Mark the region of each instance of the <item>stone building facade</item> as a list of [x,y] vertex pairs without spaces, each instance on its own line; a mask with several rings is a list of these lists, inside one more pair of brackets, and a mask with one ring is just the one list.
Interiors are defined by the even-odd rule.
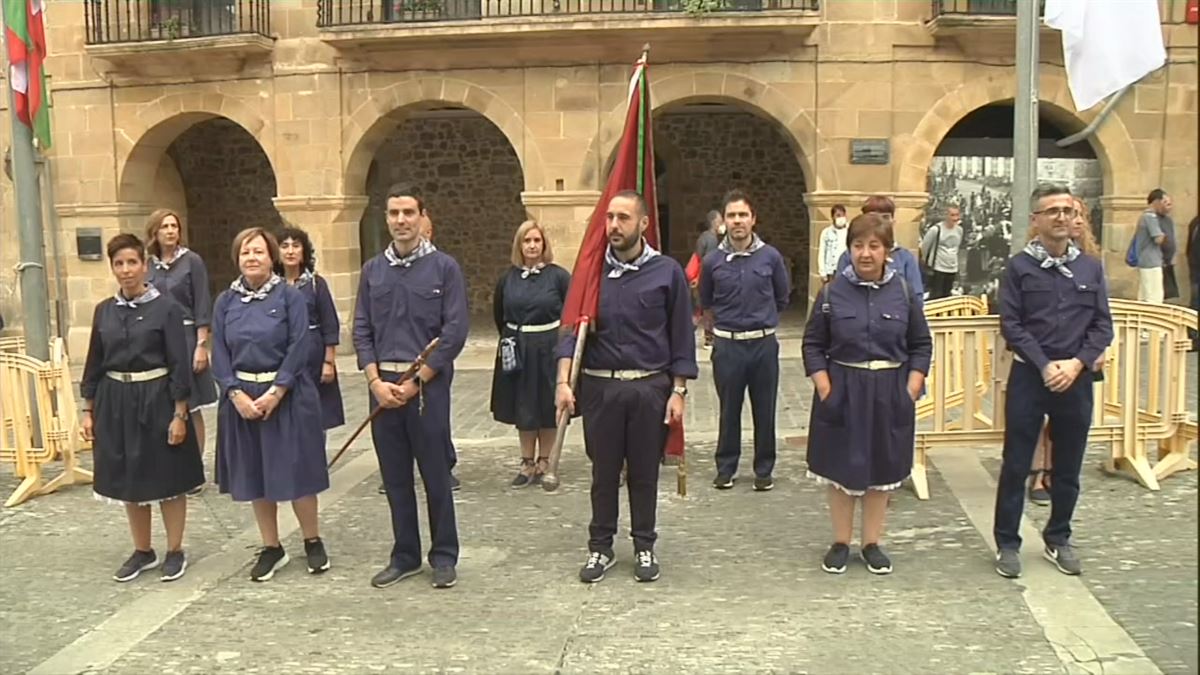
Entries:
[[[351,312],[361,262],[380,248],[381,193],[393,179],[414,183],[427,194],[438,243],[464,263],[473,309],[486,315],[495,280],[506,264],[513,230],[527,216],[544,222],[562,263],[570,267],[620,133],[631,66],[643,43],[652,43],[650,83],[670,253],[686,261],[698,221],[728,187],[746,187],[756,194],[763,235],[790,257],[798,300],[815,293],[815,240],[835,202],[855,206],[869,193],[892,193],[899,204],[899,240],[912,248],[927,199],[927,173],[943,139],[972,111],[1014,98],[1014,18],[1000,14],[1006,3],[949,0],[739,0],[733,4],[686,3],[697,15],[670,1],[602,0],[587,3],[456,0],[255,0],[214,6],[257,8],[253,15],[159,17],[154,0],[50,1],[47,10],[54,139],[49,161],[47,258],[67,279],[56,298],[64,308],[71,351],[82,354],[94,304],[114,288],[107,263],[78,256],[78,236],[141,230],[151,209],[167,205],[182,212],[191,246],[209,260],[216,288],[233,277],[228,245],[237,228],[286,220],[309,230],[343,316]],[[1184,22],[1186,0],[1160,0],[1169,63],[1134,87],[1088,142],[1103,170],[1103,225],[1114,294],[1132,296],[1135,280],[1118,261],[1148,190],[1159,185],[1174,194],[1181,227],[1197,210],[1197,30]],[[1044,115],[1069,132],[1083,128],[1099,111],[1075,112],[1067,89],[1058,34],[1046,29],[1041,38],[1040,93]],[[854,139],[886,139],[890,155],[882,165],[851,162]],[[12,184],[4,181],[0,198],[0,240],[16,242]],[[0,276],[0,310],[10,325],[21,321],[15,281]],[[16,261],[16,244],[0,249],[0,266],[8,271]],[[117,5],[142,8],[136,23],[110,10]]]

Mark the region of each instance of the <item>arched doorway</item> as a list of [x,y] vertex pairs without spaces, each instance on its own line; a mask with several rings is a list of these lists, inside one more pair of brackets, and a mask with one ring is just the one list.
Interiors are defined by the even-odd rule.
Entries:
[[528,217],[520,197],[525,184],[520,160],[505,134],[484,116],[467,108],[438,106],[399,111],[390,116],[396,124],[376,150],[368,170],[365,188],[369,201],[360,224],[361,253],[364,261],[379,253],[390,240],[385,217],[387,188],[398,183],[415,186],[422,196],[434,227],[434,244],[455,258],[462,268],[466,279],[470,307],[473,313],[489,313],[496,281],[509,265],[513,235],[518,225]]

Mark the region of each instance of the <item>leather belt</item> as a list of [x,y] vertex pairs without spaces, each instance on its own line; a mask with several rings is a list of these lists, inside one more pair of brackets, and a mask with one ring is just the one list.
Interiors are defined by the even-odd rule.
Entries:
[[261,383],[274,382],[277,375],[277,371],[258,373],[252,373],[241,371],[235,371],[235,377],[239,380],[244,382]]
[[868,370],[884,370],[897,369],[901,368],[904,364],[900,362],[889,361],[885,360],[874,360],[862,362],[845,362],[836,360],[833,362],[846,367]]
[[536,333],[547,332],[559,328],[561,321],[557,320],[549,323],[533,325],[519,325],[511,323],[506,323],[507,327],[512,330],[523,333]]
[[385,361],[376,363],[379,371],[397,373],[404,373],[410,368],[412,364],[407,362],[394,362]]
[[623,381],[630,381],[642,379],[659,374],[664,371],[654,370],[639,370],[635,369],[621,370],[606,370],[585,368],[581,371],[586,375],[608,379]]
[[170,373],[167,367],[161,367],[144,371],[136,372],[106,371],[106,376],[114,380],[125,383],[150,381],[165,377]]
[[715,328],[712,332],[714,336],[726,339],[738,340],[736,341],[759,339],[776,334],[776,328],[770,328],[746,331],[727,331]]

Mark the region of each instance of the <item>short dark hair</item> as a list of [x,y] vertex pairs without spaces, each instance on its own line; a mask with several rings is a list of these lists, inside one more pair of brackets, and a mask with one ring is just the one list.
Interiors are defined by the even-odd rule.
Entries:
[[[310,237],[305,231],[292,225],[285,225],[279,232],[277,236],[280,244],[289,239],[290,239],[300,244],[302,249],[302,259],[301,264],[302,268],[311,272],[315,270],[315,257]],[[284,271],[281,254],[280,259],[276,266],[276,272],[282,275]]]
[[266,243],[270,260],[273,268],[279,264],[280,257],[278,240],[270,231],[262,227],[251,227],[242,230],[234,238],[231,248],[232,258],[234,265],[238,266],[240,255],[240,250],[247,241],[259,236],[263,237]]
[[1160,200],[1167,196],[1167,194],[1163,189],[1159,188],[1154,188],[1148,195],[1147,200],[1147,204],[1149,204]]
[[622,190],[613,195],[613,199],[618,198],[633,199],[639,212],[642,217],[650,215],[647,203],[642,194],[635,190]]
[[856,216],[850,223],[847,234],[847,246],[849,247],[856,239],[873,236],[877,237],[889,252],[894,246],[894,231],[891,221],[883,218],[876,212],[868,212]]
[[847,213],[846,207],[842,204],[835,204],[831,210],[831,217],[836,218],[838,213],[841,213],[844,217]]
[[422,214],[426,211],[425,204],[417,189],[413,186],[409,184],[394,184],[388,188],[385,198],[385,206],[387,201],[393,198],[409,197],[415,200],[418,206],[418,212]]
[[756,211],[753,201],[745,191],[740,189],[732,189],[725,193],[722,199],[722,207],[721,212],[724,213],[730,204],[740,201],[746,203],[749,208],[751,214],[754,215]]
[[1069,189],[1066,185],[1054,183],[1039,183],[1031,193],[1030,202],[1030,212],[1033,213],[1037,211],[1041,199],[1048,197],[1062,195],[1073,196]]
[[892,198],[884,195],[872,195],[865,200],[861,208],[862,214],[873,213],[882,213],[894,216],[896,207]]
[[129,249],[136,252],[140,260],[144,261],[146,258],[146,250],[143,241],[135,235],[128,233],[119,233],[110,239],[107,244],[106,249],[107,256],[111,263],[116,254],[122,250]]
[[714,209],[708,212],[707,214],[705,223],[707,227],[711,227],[714,222],[723,221],[723,213]]

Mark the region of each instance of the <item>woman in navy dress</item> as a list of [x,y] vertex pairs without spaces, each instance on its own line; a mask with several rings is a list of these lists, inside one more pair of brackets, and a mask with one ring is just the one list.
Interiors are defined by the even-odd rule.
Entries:
[[209,363],[209,342],[212,302],[208,273],[201,257],[186,247],[180,216],[170,209],[158,209],[151,214],[147,226],[147,249],[150,254],[147,281],[180,304],[184,313],[183,318],[190,356],[192,378],[189,410],[201,453],[205,447],[206,431],[202,410],[215,406],[218,394]]
[[80,389],[84,399],[82,433],[85,439],[93,442],[94,492],[100,500],[123,503],[136,549],[113,577],[120,582],[132,581],[143,571],[161,564],[151,545],[151,504],[159,504],[167,537],[167,551],[162,570],[163,582],[180,578],[187,568],[182,543],[188,500],[180,498],[205,480],[195,434],[188,420],[188,400],[191,384],[191,358],[183,323],[184,309],[146,281],[146,254],[142,241],[132,234],[119,234],[107,243],[107,256],[120,288],[116,296],[100,302],[96,308]]
[[[558,339],[558,327],[570,280],[570,273],[553,263],[551,244],[537,221],[525,221],[516,231],[511,254],[512,266],[499,280],[494,295],[494,319],[501,341],[494,369],[491,396],[491,410],[496,421],[516,426],[520,440],[521,466],[510,485],[517,489],[539,481],[547,467],[548,456],[556,434],[555,403],[557,364],[554,354]],[[513,358],[506,373],[504,354],[506,350]]]
[[840,574],[846,570],[852,533],[855,501],[862,498],[861,556],[871,573],[887,574],[892,571],[891,561],[879,546],[890,491],[899,487],[912,470],[915,426],[915,400],[920,396],[931,361],[932,341],[920,300],[903,275],[885,261],[894,244],[891,221],[867,212],[853,219],[847,235],[851,263],[821,290],[805,330],[802,352],[806,371],[815,386],[808,441],[807,458],[809,476],[826,485],[835,541],[822,562],[824,571]]
[[339,343],[339,321],[329,288],[325,280],[314,272],[316,260],[310,238],[303,230],[293,227],[285,227],[279,234],[281,263],[275,270],[290,285],[304,294],[309,318],[307,336],[307,364],[312,380],[317,383],[321,407],[322,427],[325,431],[345,424],[343,403],[337,378],[336,361],[336,347]]
[[330,563],[319,535],[317,494],[329,487],[317,389],[306,364],[309,320],[304,295],[272,271],[279,262],[279,247],[275,237],[262,228],[250,228],[237,234],[231,250],[242,275],[218,297],[213,314],[213,371],[223,391],[218,411],[217,476],[221,492],[230,494],[235,501],[251,501],[263,544],[250,579],[267,582],[289,559],[278,538],[277,503],[290,501],[303,533],[308,569],[313,575],[329,569]]

